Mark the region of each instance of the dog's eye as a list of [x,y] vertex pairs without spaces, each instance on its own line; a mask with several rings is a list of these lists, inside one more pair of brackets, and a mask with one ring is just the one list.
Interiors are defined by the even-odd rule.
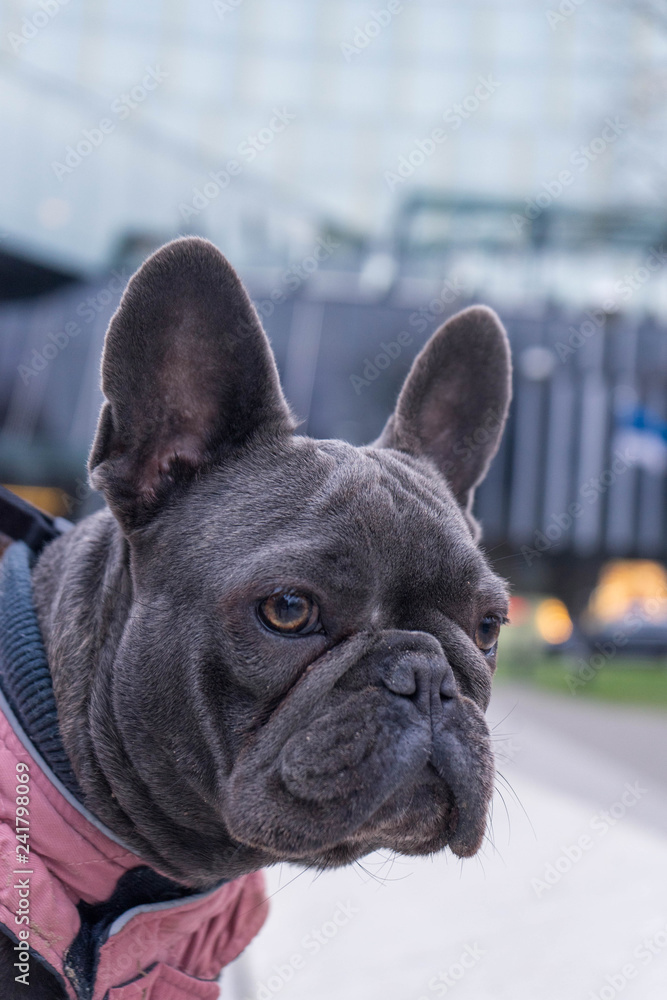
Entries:
[[475,641],[480,650],[486,654],[490,654],[495,647],[499,637],[500,628],[503,622],[501,618],[495,615],[487,615],[482,619],[477,628],[475,634]]
[[281,592],[273,595],[261,601],[258,606],[258,615],[263,625],[271,631],[287,635],[300,635],[311,634],[320,628],[319,608],[312,598],[306,595],[292,592]]

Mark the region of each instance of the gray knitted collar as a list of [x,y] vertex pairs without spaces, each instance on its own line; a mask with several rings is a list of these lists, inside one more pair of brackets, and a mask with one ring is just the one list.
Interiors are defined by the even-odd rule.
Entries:
[[31,566],[35,556],[24,542],[15,542],[7,550],[0,564],[0,686],[10,707],[38,752],[65,787],[81,802],[82,795],[61,738],[51,676],[33,601]]

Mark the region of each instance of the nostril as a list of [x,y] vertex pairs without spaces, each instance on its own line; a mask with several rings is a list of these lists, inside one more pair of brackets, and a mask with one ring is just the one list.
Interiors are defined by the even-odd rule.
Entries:
[[440,685],[440,696],[442,701],[454,700],[457,696],[456,683],[451,673],[444,677]]
[[417,683],[414,670],[406,664],[400,662],[393,665],[391,669],[385,673],[383,680],[384,684],[391,692],[401,696],[409,697],[415,694],[417,690]]
[[382,673],[382,679],[386,688],[396,695],[419,700],[425,698],[427,702],[432,696],[439,697],[444,702],[455,699],[457,694],[455,681],[447,660],[410,654],[384,662]]
[[454,673],[446,659],[440,677],[440,696],[443,701],[451,701],[455,698],[458,698],[458,690],[456,686],[456,681]]
[[451,703],[455,703],[460,696],[452,667],[440,643],[428,633],[387,631],[378,645],[369,652],[368,668],[375,684],[379,682],[390,692],[413,703],[420,713],[437,717],[441,711],[448,711]]

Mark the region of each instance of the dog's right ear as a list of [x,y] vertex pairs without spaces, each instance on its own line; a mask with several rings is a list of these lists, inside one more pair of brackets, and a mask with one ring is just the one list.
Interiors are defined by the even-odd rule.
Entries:
[[147,522],[173,488],[254,438],[289,434],[295,426],[281,389],[273,355],[256,313],[236,273],[220,252],[206,240],[189,236],[165,245],[148,259],[130,281],[107,332],[102,364],[102,387],[105,398],[89,462],[91,483],[101,491],[122,525],[129,530]]

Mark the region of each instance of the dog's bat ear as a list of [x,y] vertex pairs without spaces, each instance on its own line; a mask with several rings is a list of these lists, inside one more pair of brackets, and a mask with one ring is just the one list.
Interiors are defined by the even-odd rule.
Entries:
[[91,483],[103,492],[116,517],[129,529],[148,520],[171,490],[207,466],[223,460],[225,455],[258,437],[289,434],[295,425],[282,392],[273,355],[256,313],[234,269],[209,241],[193,237],[175,240],[155,252],[132,277],[108,329],[102,361],[102,388],[105,398],[89,462]]
[[511,399],[511,360],[507,336],[497,315],[488,307],[474,306],[459,313],[446,322],[430,339],[416,358],[400,393],[396,407],[375,446],[392,448],[416,456],[425,456],[433,461],[450,486],[475,535],[478,529],[471,512],[474,490],[484,477],[500,442]]

